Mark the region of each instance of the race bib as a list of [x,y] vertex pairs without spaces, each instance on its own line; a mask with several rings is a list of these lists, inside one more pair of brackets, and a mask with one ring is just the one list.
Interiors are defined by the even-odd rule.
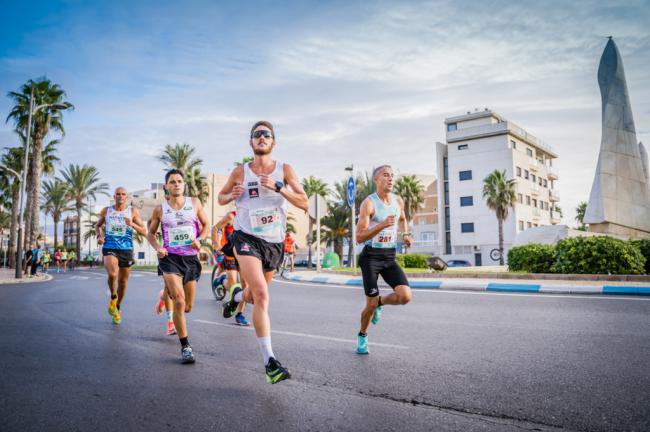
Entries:
[[125,222],[123,217],[109,217],[108,222],[108,230],[107,234],[111,236],[121,237],[126,235],[127,230],[127,226]]
[[396,225],[391,227],[386,228],[381,231],[373,238],[372,247],[379,248],[394,248],[396,245],[397,227]]
[[185,225],[181,226],[170,228],[170,234],[169,245],[170,247],[185,246],[192,244],[196,237],[195,236],[196,231],[194,225]]
[[263,208],[254,210],[249,213],[252,228],[254,233],[270,235],[269,234],[281,233],[281,219],[279,210],[276,208]]

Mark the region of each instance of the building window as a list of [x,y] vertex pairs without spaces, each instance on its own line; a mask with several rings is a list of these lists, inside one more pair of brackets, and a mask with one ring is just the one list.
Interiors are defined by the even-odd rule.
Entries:
[[519,227],[519,231],[523,231],[524,229],[524,221],[520,221],[522,220],[518,221]]
[[533,152],[529,147],[528,149],[527,147],[526,152],[529,157],[533,157]]
[[548,183],[546,179],[543,179],[543,187],[546,188],[548,187]]
[[435,233],[433,232],[422,232],[420,236],[421,241],[428,242],[436,241],[435,240]]
[[461,207],[468,206],[473,206],[473,196],[463,196],[465,197],[460,197],[460,205]]
[[520,167],[516,167],[516,175],[519,177],[521,177],[522,174],[521,169]]
[[531,204],[531,198],[530,196],[526,196],[526,204],[530,206]]
[[461,232],[464,233],[470,233],[474,232],[474,223],[461,223]]
[[457,129],[457,123],[451,123],[447,124],[447,131],[456,131]]
[[536,208],[537,206],[537,201],[536,199],[532,199],[532,206]]
[[448,158],[444,157],[443,160],[443,178],[446,182],[448,179]]
[[445,234],[445,248],[446,254],[451,254],[451,238],[450,233],[448,230]]
[[472,178],[472,171],[470,170],[466,170],[468,171],[460,171],[459,174],[459,179],[460,181],[471,180]]
[[458,150],[463,150],[468,149],[468,144],[462,144],[458,146]]
[[145,259],[145,252],[138,252],[138,257],[137,259],[141,260]]
[[512,149],[516,149],[516,142],[513,140],[510,141]]
[[449,207],[445,207],[445,228],[448,229],[449,229],[450,225],[450,212]]
[[531,174],[531,179],[532,183],[535,183],[537,178],[535,174]]
[[449,184],[446,180],[444,183],[444,203],[445,205],[449,205]]
[[524,178],[528,180],[529,178],[529,172],[528,170],[524,170]]
[[527,222],[527,228],[532,228],[532,223],[531,222]]
[[523,204],[523,195],[519,193],[517,194],[518,198],[518,202],[522,204]]

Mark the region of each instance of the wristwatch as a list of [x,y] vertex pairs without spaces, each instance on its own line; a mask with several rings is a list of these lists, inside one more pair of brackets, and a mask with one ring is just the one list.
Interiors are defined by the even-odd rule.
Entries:
[[284,187],[284,183],[281,181],[276,181],[275,184],[275,191],[279,193],[282,188]]

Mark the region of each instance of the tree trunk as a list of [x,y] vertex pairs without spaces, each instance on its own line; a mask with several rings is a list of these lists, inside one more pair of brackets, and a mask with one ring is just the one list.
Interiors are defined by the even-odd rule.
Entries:
[[312,255],[313,233],[313,223],[311,217],[309,219],[309,228],[307,241],[308,245],[308,263],[307,265],[308,269],[312,269]]
[[77,205],[77,223],[76,244],[76,258],[78,262],[81,250],[81,206]]
[[55,250],[58,244],[58,228],[59,218],[54,218],[53,216],[54,234],[54,246]]
[[40,214],[39,207],[40,199],[42,155],[42,144],[43,138],[39,133],[35,133],[33,139],[33,151],[30,163],[29,176],[30,178],[28,182],[29,190],[29,224],[28,237],[30,246],[34,244],[39,235],[40,227]]
[[343,242],[342,237],[335,240],[334,245],[336,254],[339,256],[340,262],[341,263],[342,263],[343,257]]
[[499,218],[498,221],[498,225],[499,243],[500,261],[500,265],[503,266],[504,264],[503,243],[503,220]]
[[15,258],[17,246],[17,233],[18,219],[19,203],[20,185],[17,179],[15,179],[12,184],[12,199],[11,222],[10,235],[8,247],[8,262],[10,267],[14,269],[15,263]]

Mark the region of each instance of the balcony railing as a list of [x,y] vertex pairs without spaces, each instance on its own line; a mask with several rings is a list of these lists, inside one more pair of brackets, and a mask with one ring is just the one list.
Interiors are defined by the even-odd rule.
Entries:
[[533,216],[534,218],[538,218],[541,217],[541,212],[539,208],[533,208],[532,210]]
[[560,201],[560,196],[558,191],[554,189],[549,189],[549,199],[551,202],[555,202]]
[[540,188],[538,184],[534,183],[532,183],[530,188],[532,196],[533,195],[539,195],[540,191]]
[[554,225],[562,223],[561,222],[561,218],[557,215],[553,214],[550,219],[551,223],[552,224]]
[[447,143],[459,141],[466,139],[505,133],[507,130],[507,122],[503,122],[499,123],[494,123],[459,129],[454,131],[447,131]]
[[547,176],[549,180],[558,180],[558,175],[557,171],[555,167],[547,166],[546,168],[547,172]]

